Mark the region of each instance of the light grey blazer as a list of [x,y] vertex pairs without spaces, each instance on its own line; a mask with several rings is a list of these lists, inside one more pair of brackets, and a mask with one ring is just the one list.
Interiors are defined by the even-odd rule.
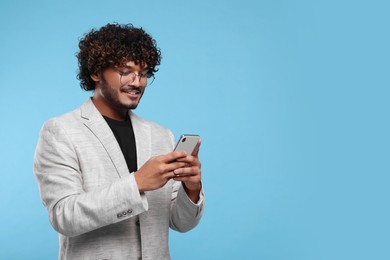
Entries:
[[[188,198],[181,183],[171,180],[163,187],[158,190],[140,193],[137,187],[133,173],[129,173],[123,154],[111,130],[90,99],[79,108],[79,109],[46,122],[42,128],[35,155],[34,170],[38,183],[42,200],[48,211],[51,224],[59,234],[60,243],[59,259],[132,259],[133,253],[129,246],[129,238],[134,231],[131,227],[132,217],[139,216],[142,255],[143,259],[170,259],[168,245],[168,227],[181,232],[185,232],[195,227],[202,216],[204,201],[202,190],[199,203],[195,204]],[[169,130],[149,121],[144,120],[133,113],[129,112],[133,126],[136,143],[138,168],[142,166],[150,157],[167,153],[173,151],[175,139]]]

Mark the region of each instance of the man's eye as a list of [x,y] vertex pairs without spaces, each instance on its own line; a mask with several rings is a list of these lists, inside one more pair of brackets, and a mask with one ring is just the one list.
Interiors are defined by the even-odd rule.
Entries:
[[119,75],[120,74],[122,76],[126,76],[130,74],[132,72],[124,71],[120,71]]

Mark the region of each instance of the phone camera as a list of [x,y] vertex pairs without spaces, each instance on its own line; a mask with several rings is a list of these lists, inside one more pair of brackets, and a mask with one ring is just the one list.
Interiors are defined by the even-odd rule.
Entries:
[[185,142],[186,140],[186,138],[184,138],[183,137],[182,142]]

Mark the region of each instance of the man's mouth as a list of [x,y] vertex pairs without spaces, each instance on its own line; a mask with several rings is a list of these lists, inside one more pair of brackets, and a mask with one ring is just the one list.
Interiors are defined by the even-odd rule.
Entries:
[[130,95],[137,95],[141,93],[142,92],[138,89],[122,89],[122,92],[124,92]]

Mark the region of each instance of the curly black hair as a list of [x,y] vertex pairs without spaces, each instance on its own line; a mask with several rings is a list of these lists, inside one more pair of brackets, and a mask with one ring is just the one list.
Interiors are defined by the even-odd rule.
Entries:
[[97,30],[92,30],[81,38],[79,44],[80,51],[76,55],[78,59],[79,71],[77,77],[80,81],[81,88],[88,91],[95,89],[95,82],[91,79],[91,75],[98,74],[111,67],[119,67],[124,66],[127,62],[132,61],[139,65],[148,67],[149,73],[153,74],[159,70],[155,68],[160,64],[161,58],[161,54],[160,50],[157,46],[155,40],[141,28],[136,28],[131,24],[122,25],[115,23],[110,23]]

